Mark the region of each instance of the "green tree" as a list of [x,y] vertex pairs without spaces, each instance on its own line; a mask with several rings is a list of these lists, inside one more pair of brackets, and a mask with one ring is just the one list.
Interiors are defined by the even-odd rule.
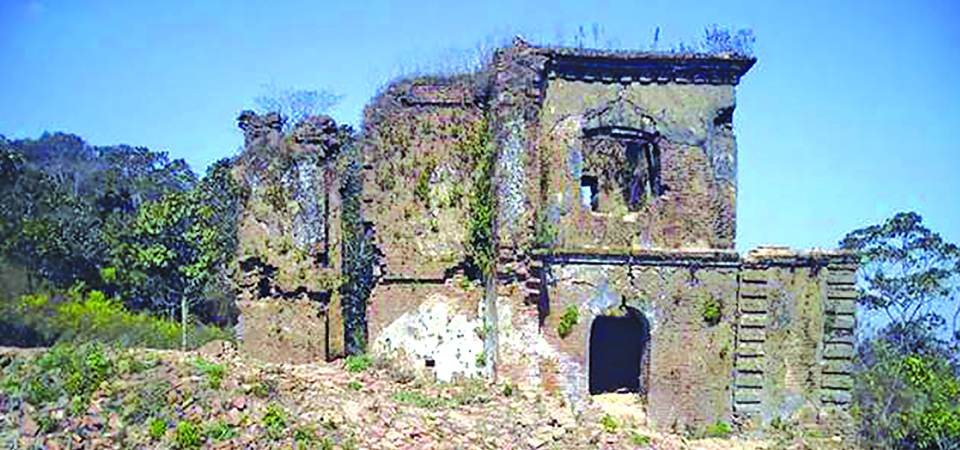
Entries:
[[887,321],[877,333],[863,336],[858,349],[854,391],[854,411],[858,417],[860,434],[869,448],[956,448],[960,443],[960,370],[957,363],[957,327],[954,319],[951,338],[943,338],[946,323],[944,308],[950,306],[957,312],[956,285],[960,271],[960,250],[924,226],[919,214],[899,213],[884,223],[856,230],[848,234],[840,243],[843,248],[854,250],[860,258],[858,285],[861,289],[860,306]]
[[[955,244],[944,241],[940,236],[922,225],[922,219],[918,214],[911,212],[898,214],[881,225],[870,226],[850,232],[840,243],[842,248],[854,250],[859,256],[861,265],[858,274],[858,283],[864,290],[859,302],[869,310],[884,314],[891,324],[906,326],[919,322],[945,319],[936,310],[940,307],[952,305],[954,311],[960,311],[960,305],[956,301],[956,283],[960,274],[960,250]],[[953,316],[952,335],[958,331],[955,312]]]

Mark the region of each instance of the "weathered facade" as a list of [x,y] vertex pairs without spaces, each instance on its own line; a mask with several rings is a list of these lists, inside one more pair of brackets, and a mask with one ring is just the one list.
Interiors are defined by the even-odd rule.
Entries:
[[[401,79],[392,83],[367,106],[363,132],[364,182],[363,215],[375,231],[376,243],[383,255],[383,271],[367,305],[369,350],[392,355],[445,379],[484,374],[488,358],[483,341],[495,342],[496,375],[523,386],[562,392],[577,407],[592,393],[626,390],[643,396],[650,424],[668,430],[696,433],[717,422],[737,424],[742,430],[761,429],[776,420],[797,420],[828,433],[848,434],[854,318],[853,256],[841,251],[797,251],[769,246],[740,255],[736,251],[737,150],[732,127],[736,84],[756,61],[737,55],[670,54],[533,47],[517,39],[512,47],[498,50],[486,71],[480,73]],[[494,283],[488,290],[473,280],[471,234],[482,216],[492,214],[496,241]],[[480,211],[479,190],[484,177],[492,177],[493,209]],[[492,170],[484,172],[486,149],[492,152]],[[333,202],[325,211],[327,224],[337,212]]]
[[234,277],[239,287],[238,304],[241,314],[238,332],[244,352],[272,362],[299,362],[328,359],[341,352],[342,338],[338,299],[333,288],[340,276],[340,172],[337,158],[340,148],[338,128],[332,119],[325,117],[313,118],[297,123],[286,135],[282,131],[281,117],[275,113],[260,115],[245,110],[237,119],[245,137],[244,152],[233,161],[234,175],[246,193],[238,226],[238,272]]

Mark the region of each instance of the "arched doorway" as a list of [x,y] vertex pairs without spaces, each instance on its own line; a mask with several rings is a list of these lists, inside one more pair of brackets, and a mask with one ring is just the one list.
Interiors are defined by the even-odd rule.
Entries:
[[650,337],[650,326],[644,315],[634,308],[627,307],[627,316],[597,316],[591,326],[589,349],[589,394],[598,394],[608,392],[644,392],[641,377],[641,364],[643,364],[644,352]]

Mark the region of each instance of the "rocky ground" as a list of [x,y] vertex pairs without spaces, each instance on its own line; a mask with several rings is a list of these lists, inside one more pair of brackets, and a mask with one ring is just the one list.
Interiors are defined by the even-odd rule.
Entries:
[[[556,449],[635,448],[676,449],[847,448],[848,443],[830,439],[779,438],[766,440],[733,438],[688,439],[679,436],[659,434],[643,426],[642,407],[631,393],[594,396],[588,407],[578,415],[554,394],[472,380],[441,384],[417,378],[402,368],[361,359],[301,365],[266,364],[244,359],[228,344],[219,340],[193,352],[146,350],[130,351],[138,366],[101,385],[83,411],[70,411],[69,402],[61,400],[36,406],[13,395],[9,389],[0,390],[0,448],[87,449],[156,449],[179,448],[229,449]],[[4,367],[42,351],[4,348],[0,350],[0,361]]]

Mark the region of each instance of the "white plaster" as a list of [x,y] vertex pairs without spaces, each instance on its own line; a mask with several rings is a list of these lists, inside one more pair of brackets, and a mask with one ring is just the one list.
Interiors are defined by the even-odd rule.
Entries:
[[434,360],[437,380],[450,381],[457,372],[469,377],[482,375],[482,367],[476,367],[476,358],[483,350],[483,343],[474,330],[482,325],[480,320],[468,320],[465,315],[456,313],[452,300],[440,294],[434,294],[429,297],[413,312],[406,313],[385,328],[371,347],[371,352],[375,354],[389,354],[396,350],[402,349],[409,355],[421,361],[429,358]]

